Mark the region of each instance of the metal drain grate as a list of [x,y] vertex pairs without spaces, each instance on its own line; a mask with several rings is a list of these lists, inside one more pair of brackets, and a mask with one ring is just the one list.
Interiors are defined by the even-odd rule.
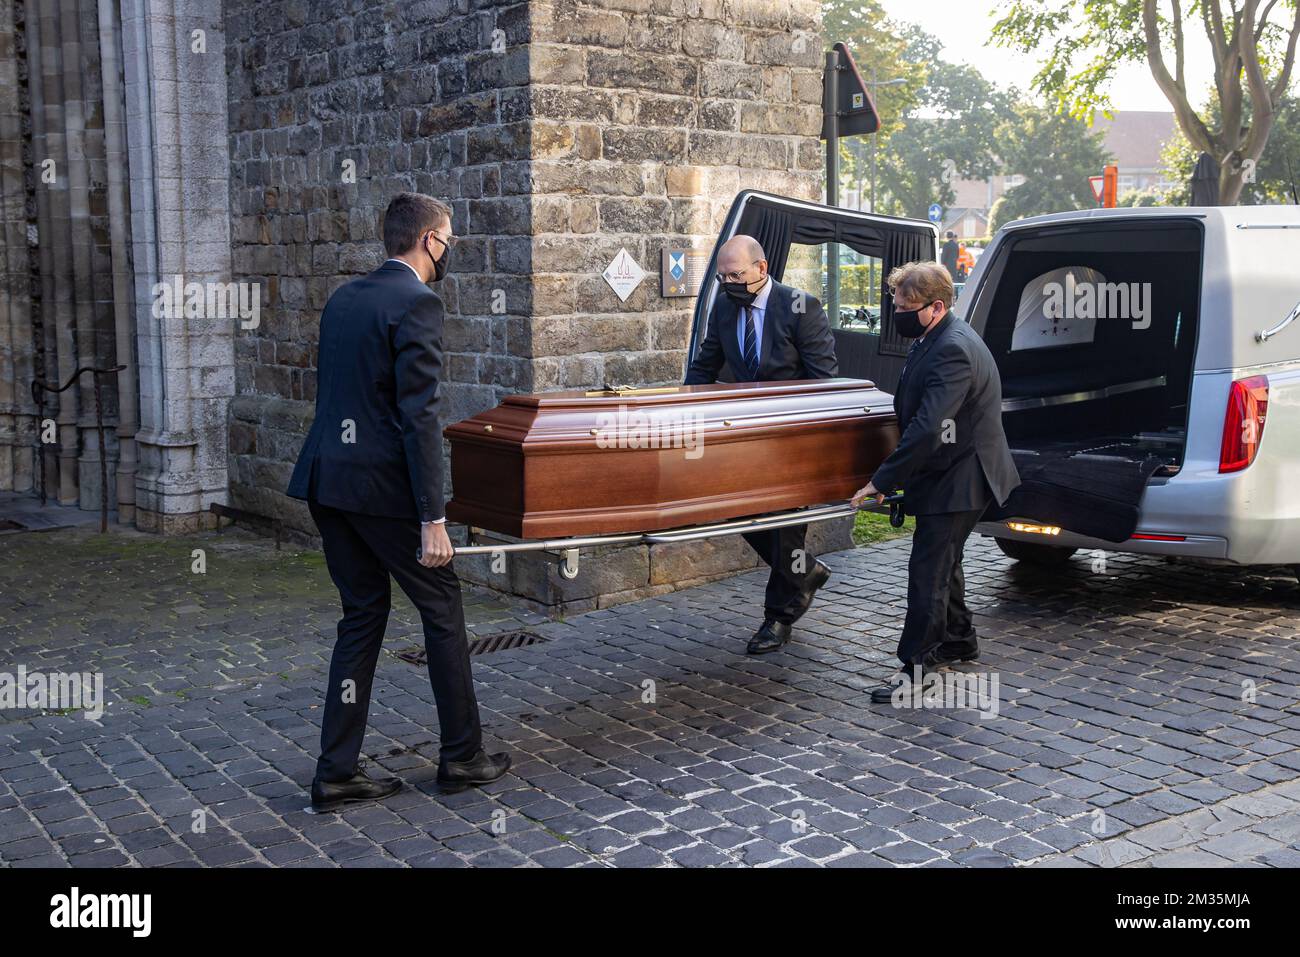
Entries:
[[469,641],[469,652],[470,656],[490,654],[501,651],[530,646],[539,643],[544,643],[547,639],[535,633],[523,631],[501,633],[482,637]]
[[[470,656],[485,655],[546,642],[548,639],[535,633],[524,631],[515,631],[490,635],[470,640],[468,644]],[[414,646],[395,653],[396,657],[411,664],[422,666],[426,664],[426,654],[423,647]]]

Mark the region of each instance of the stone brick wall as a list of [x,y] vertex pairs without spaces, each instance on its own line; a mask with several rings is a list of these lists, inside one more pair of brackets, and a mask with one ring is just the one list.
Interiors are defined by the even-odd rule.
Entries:
[[[236,392],[230,423],[231,493],[234,505],[279,517],[304,534],[315,532],[305,508],[282,495],[310,419],[315,396],[319,314],[331,293],[346,280],[370,271],[383,260],[380,228],[383,210],[394,192],[410,189],[452,201],[455,233],[466,238],[455,250],[452,278],[439,288],[448,306],[448,417],[456,420],[495,403],[500,392],[529,386],[524,349],[518,342],[529,303],[527,250],[519,238],[531,233],[527,187],[511,192],[502,184],[525,184],[530,132],[526,119],[503,116],[502,101],[527,83],[526,46],[513,44],[527,29],[527,4],[498,3],[454,4],[446,0],[409,4],[354,0],[326,3],[303,0],[228,0],[226,7],[230,124],[232,236],[235,276],[263,281],[266,294],[261,326],[236,342]],[[510,312],[493,313],[489,307],[492,288],[504,288]]]
[[[534,391],[681,382],[695,299],[662,298],[657,277],[663,247],[712,246],[735,196],[746,188],[816,199],[824,160],[820,141],[822,52],[818,3],[700,0],[559,0],[531,5],[530,85],[510,98],[504,108],[532,119],[531,204],[532,307],[528,321]],[[666,592],[756,566],[758,559],[738,536],[684,544],[586,549],[574,580],[559,575],[557,555],[511,554],[501,574],[487,557],[457,561],[462,577],[528,598],[544,609],[576,612]],[[622,247],[650,274],[624,303],[601,276]],[[848,523],[813,527],[808,545],[815,553],[851,545]]]
[[247,277],[232,269],[227,142],[226,80],[222,0],[194,0],[167,5],[137,0],[120,0],[123,114],[130,179],[130,255],[134,284],[134,324],[139,377],[139,431],[135,433],[139,460],[135,480],[135,525],[150,532],[181,533],[215,524],[209,507],[228,498],[228,408],[235,390],[234,345],[239,335],[237,320],[204,309],[201,317],[155,309],[157,283],[221,284]]
[[[822,161],[819,143],[822,57],[817,3],[701,0],[601,0],[595,3],[560,0],[532,5],[531,83],[526,102],[534,124],[532,177],[534,298],[531,320],[536,389],[579,388],[681,381],[694,299],[665,299],[659,295],[658,270],[663,247],[685,245],[712,246],[733,198],[743,189],[754,188],[807,198],[817,196]],[[601,274],[622,247],[650,274],[626,302],[620,302]]]
[[[440,292],[448,306],[446,416],[452,422],[494,405],[507,393],[681,381],[693,299],[663,299],[657,279],[661,250],[668,245],[711,246],[734,196],[747,187],[812,198],[819,192],[821,43],[817,0],[644,0],[384,3],[377,0],[226,0],[233,265],[235,278],[262,280],[267,293],[260,329],[240,333],[236,343],[236,392],[230,419],[231,496],[235,505],[284,519],[293,535],[315,532],[305,508],[282,495],[313,411],[318,315],[334,288],[383,260],[378,226],[391,194],[409,188],[450,200],[460,243]],[[552,605],[604,601],[598,595],[632,596],[753,565],[753,555],[733,542],[697,551],[719,557],[684,566],[666,551],[624,550],[603,559],[599,578],[556,584],[553,568],[540,560],[515,560],[508,581],[468,562],[463,573]],[[627,302],[620,302],[601,274],[622,247],[649,273]]]

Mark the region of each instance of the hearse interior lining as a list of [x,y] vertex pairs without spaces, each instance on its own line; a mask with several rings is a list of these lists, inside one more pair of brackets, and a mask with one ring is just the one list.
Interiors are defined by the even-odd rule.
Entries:
[[768,254],[770,273],[780,281],[783,277],[792,246],[837,243],[848,246],[860,254],[881,260],[881,333],[878,349],[880,355],[905,357],[909,343],[896,333],[893,324],[893,301],[885,281],[893,268],[910,262],[928,260],[934,258],[934,231],[926,225],[905,223],[889,224],[866,222],[854,216],[837,216],[830,212],[801,213],[766,204],[757,198],[747,203],[736,232],[754,236]]
[[[983,315],[970,317],[995,357],[1003,382],[1004,425],[1023,483],[1004,507],[990,510],[988,520],[1019,518],[1055,525],[1086,536],[1116,542],[1127,540],[1136,529],[1141,499],[1152,476],[1177,474],[1183,460],[1198,321],[1202,236],[1197,223],[1167,223],[1047,230],[1012,239],[996,271],[996,290]],[[1135,328],[1142,318],[1097,316],[1089,328],[1068,328],[1075,316],[1029,317],[1046,343],[1063,331],[1070,344],[1033,348],[1023,329],[1016,349],[1016,322],[1026,323],[1023,293],[1067,273],[1082,283],[1149,284],[1149,328]]]

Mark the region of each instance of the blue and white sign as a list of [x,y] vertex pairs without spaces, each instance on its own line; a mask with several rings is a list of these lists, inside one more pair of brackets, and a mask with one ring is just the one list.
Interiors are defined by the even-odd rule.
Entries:
[[708,262],[708,251],[689,248],[675,247],[662,250],[661,269],[661,295],[668,298],[693,296],[698,294]]
[[941,205],[936,203],[930,206],[928,212],[928,217],[929,221],[937,225],[942,223],[944,210]]

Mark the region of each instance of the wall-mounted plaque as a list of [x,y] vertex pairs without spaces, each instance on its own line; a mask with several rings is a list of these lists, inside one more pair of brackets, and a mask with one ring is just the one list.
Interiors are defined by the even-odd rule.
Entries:
[[606,269],[603,275],[605,280],[615,292],[624,303],[645,277],[645,272],[626,249],[623,247]]
[[661,293],[664,298],[694,296],[698,294],[707,268],[709,255],[705,250],[682,248],[665,248],[662,253],[661,278]]

